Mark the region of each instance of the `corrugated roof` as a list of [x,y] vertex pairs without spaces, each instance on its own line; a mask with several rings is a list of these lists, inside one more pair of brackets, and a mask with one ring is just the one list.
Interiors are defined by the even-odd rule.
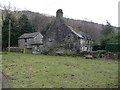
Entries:
[[33,33],[26,33],[20,36],[18,39],[22,39],[33,38],[37,36],[39,33],[40,35],[40,32],[37,32]]

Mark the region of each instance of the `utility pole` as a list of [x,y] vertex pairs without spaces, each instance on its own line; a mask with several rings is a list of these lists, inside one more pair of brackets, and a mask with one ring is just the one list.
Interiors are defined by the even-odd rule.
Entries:
[[[2,28],[3,22],[2,24],[3,21],[2,16],[3,18],[2,14],[2,10],[0,10],[0,52],[2,52]],[[1,57],[0,59],[1,61]]]
[[10,35],[11,25],[11,20],[9,18],[9,31],[8,42],[8,52],[10,52],[10,37],[11,39]]

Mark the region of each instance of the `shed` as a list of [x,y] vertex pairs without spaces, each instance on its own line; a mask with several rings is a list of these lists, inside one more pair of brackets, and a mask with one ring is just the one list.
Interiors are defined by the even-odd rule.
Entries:
[[19,48],[26,48],[31,49],[32,48],[31,44],[38,43],[43,43],[42,39],[43,41],[43,37],[41,33],[39,32],[35,32],[33,33],[26,33],[22,35],[18,38],[18,44]]

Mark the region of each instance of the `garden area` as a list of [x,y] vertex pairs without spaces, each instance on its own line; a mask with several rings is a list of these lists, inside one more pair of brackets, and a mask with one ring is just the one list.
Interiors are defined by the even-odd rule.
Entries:
[[38,55],[28,54],[18,53],[6,53],[2,55],[2,70],[4,74],[8,77],[8,82],[11,88],[118,88],[118,63],[120,63],[116,60],[107,60],[102,58],[90,59],[85,59],[84,57],[76,56],[58,56]]

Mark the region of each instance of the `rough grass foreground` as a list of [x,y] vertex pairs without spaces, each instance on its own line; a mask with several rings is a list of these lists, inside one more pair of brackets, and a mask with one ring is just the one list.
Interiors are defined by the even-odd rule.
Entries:
[[36,55],[29,54],[15,53],[6,53],[8,54],[3,54],[2,62],[3,64],[3,71],[8,77],[9,75],[9,83],[12,88],[91,88],[117,88],[118,86],[118,61],[111,60],[97,59],[92,60],[90,59],[86,59],[81,57],[77,57],[65,56],[67,57],[61,56],[56,56]]

